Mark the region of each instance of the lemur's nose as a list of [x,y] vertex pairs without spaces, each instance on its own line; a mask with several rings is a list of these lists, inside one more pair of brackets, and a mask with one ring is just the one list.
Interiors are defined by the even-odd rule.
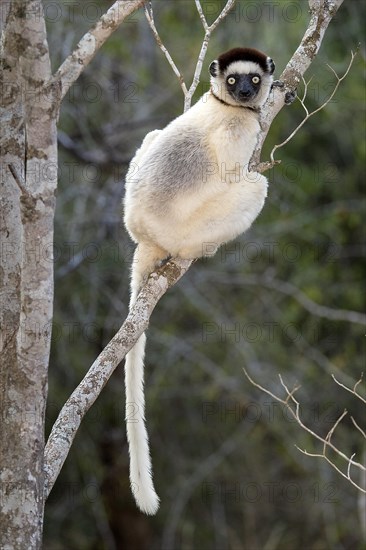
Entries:
[[240,98],[247,98],[251,95],[251,91],[248,89],[243,89],[245,90],[240,90],[239,95]]

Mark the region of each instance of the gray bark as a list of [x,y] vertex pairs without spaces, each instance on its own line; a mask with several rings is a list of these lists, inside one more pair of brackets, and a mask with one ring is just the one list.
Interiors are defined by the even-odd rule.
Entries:
[[138,8],[145,0],[115,2],[94,28],[81,40],[77,49],[64,63],[60,72],[52,76],[42,4],[40,0],[16,0],[2,5],[0,27],[2,31],[1,48],[0,115],[1,129],[0,174],[1,178],[0,243],[1,256],[0,271],[0,409],[1,413],[0,432],[0,545],[1,549],[32,549],[41,547],[44,502],[44,423],[47,392],[47,377],[51,337],[53,294],[53,227],[57,178],[57,134],[56,125],[62,95],[94,56],[100,46],[127,16]]
[[39,1],[17,1],[10,5],[2,43],[1,148],[1,267],[0,271],[1,321],[0,351],[1,355],[0,381],[1,395],[0,455],[1,467],[1,548],[38,548],[41,544],[43,509],[44,505],[43,488],[44,419],[47,389],[47,374],[50,346],[53,293],[53,267],[52,248],[53,238],[54,196],[57,174],[57,158],[55,88],[46,89],[43,84],[49,80],[51,73],[44,21]]

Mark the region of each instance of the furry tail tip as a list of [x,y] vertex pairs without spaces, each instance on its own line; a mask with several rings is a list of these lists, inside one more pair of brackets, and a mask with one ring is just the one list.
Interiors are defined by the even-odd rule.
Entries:
[[159,509],[160,500],[158,496],[153,489],[149,489],[143,488],[140,492],[134,483],[131,488],[137,505],[140,510],[144,513],[148,515],[155,515]]

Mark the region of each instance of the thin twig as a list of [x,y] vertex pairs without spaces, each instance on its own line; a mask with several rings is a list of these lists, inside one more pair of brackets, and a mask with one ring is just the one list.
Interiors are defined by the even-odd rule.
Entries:
[[212,32],[218,25],[227,15],[234,5],[236,0],[228,0],[225,6],[218,17],[217,18],[209,27],[210,32]]
[[144,9],[146,18],[153,33],[156,41],[159,47],[164,54],[168,62],[172,68],[174,73],[178,77],[179,82],[185,97],[188,92],[183,76],[176,65],[169,52],[163,43],[155,25],[153,10],[151,1],[145,5]]
[[155,25],[153,10],[151,0],[145,7],[145,13],[147,20],[159,47],[163,52],[178,79],[184,95],[184,112],[186,112],[191,106],[192,99],[199,83],[203,64],[206,54],[211,34],[228,13],[234,5],[236,0],[228,0],[220,14],[212,24],[208,25],[207,21],[203,12],[200,0],[195,0],[196,7],[202,23],[205,33],[196,65],[192,82],[188,90],[182,75],[162,41]]
[[326,446],[331,442],[331,438],[335,430],[339,424],[348,413],[349,412],[345,409],[343,412],[336,421],[329,431],[324,439],[324,441],[323,452],[325,456],[326,450]]
[[207,21],[203,12],[200,0],[195,0],[195,2],[200,18],[201,19],[204,30],[207,31],[209,28]]
[[[302,453],[310,457],[321,458],[323,459],[330,464],[332,468],[336,470],[340,475],[346,479],[356,488],[361,492],[366,494],[366,490],[355,482],[354,483],[353,479],[348,475],[350,467],[348,462],[347,475],[339,469],[340,468],[325,455],[324,454],[312,453],[308,452],[306,449],[302,449],[298,446],[295,443],[295,447]],[[366,471],[366,468],[364,468],[364,471]]]
[[362,382],[363,377],[363,373],[362,372],[360,378],[355,384],[353,390],[356,394],[357,396],[358,394],[356,393],[356,389],[358,385]]
[[271,162],[275,162],[274,155],[275,151],[285,145],[291,140],[310,118],[319,112],[326,107],[333,98],[338,89],[340,84],[347,76],[350,70],[353,63],[355,57],[357,53],[351,52],[351,59],[347,68],[345,72],[342,77],[339,77],[332,67],[327,64],[327,65],[332,71],[335,75],[337,79],[337,82],[332,92],[326,101],[320,106],[316,109],[310,113],[309,112],[304,102],[306,98],[308,86],[309,82],[310,84],[311,79],[307,82],[303,79],[305,90],[304,88],[304,93],[303,98],[297,98],[300,103],[306,112],[306,116],[301,122],[288,137],[288,138],[281,143],[274,146],[271,152],[270,156]]
[[337,380],[333,373],[332,376],[332,377],[335,382],[340,386],[351,393],[357,397],[363,402],[366,404],[366,399],[365,399],[358,393],[356,391],[357,386],[361,383],[363,376],[363,372],[360,378],[356,384],[355,384],[353,389],[351,389],[346,386]]
[[318,2],[310,6],[310,21],[298,47],[287,64],[279,79],[283,84],[283,88],[276,87],[264,107],[261,111],[260,122],[262,130],[258,138],[255,150],[250,161],[250,169],[261,173],[273,167],[278,161],[260,163],[260,156],[263,145],[269,130],[274,119],[284,106],[287,93],[294,93],[306,71],[310,66],[314,58],[318,53],[327,28],[339,8],[342,4],[344,0],[335,0],[332,2]]
[[350,418],[354,425],[360,432],[365,439],[366,439],[366,434],[364,430],[362,430],[362,429],[357,423],[353,417],[351,416]]
[[190,108],[193,96],[198,86],[203,64],[207,51],[209,41],[210,37],[211,31],[207,30],[205,34],[202,44],[200,52],[198,58],[196,66],[192,83],[185,97],[184,106],[184,111],[186,111]]
[[307,96],[308,88],[308,87],[311,82],[313,78],[313,74],[309,79],[308,83],[302,75],[302,80],[304,84],[304,92],[303,96],[302,101],[303,106],[307,115],[309,114],[307,107],[305,105],[305,101]]
[[279,377],[281,385],[283,386],[285,390],[288,395],[287,400],[286,398],[286,403],[288,403],[288,399],[292,399],[293,402],[297,405],[300,403],[294,398],[294,394],[297,390],[301,388],[301,386],[299,385],[295,385],[292,391],[290,393],[287,387],[284,383],[281,375],[279,373]]
[[350,481],[351,479],[350,474],[351,466],[351,462],[356,453],[353,453],[350,458],[351,458],[351,459],[348,465],[347,470],[347,477]]
[[[309,433],[315,438],[323,443],[324,439],[309,428],[305,425],[303,423],[299,415],[299,404],[297,401],[296,410],[292,409],[287,402],[274,394],[267,389],[261,386],[252,379],[250,377],[245,368],[243,368],[244,372],[251,383],[256,387],[269,395],[274,399],[279,402],[286,406],[289,411],[293,417],[299,424],[303,429]],[[340,451],[329,441],[328,446],[331,448],[344,459],[348,461],[349,457]],[[354,463],[360,467],[363,465],[356,463]],[[289,390],[286,389],[287,393],[290,394]]]
[[228,0],[220,14],[212,24],[208,25],[199,0],[196,0],[196,4],[205,32],[205,33],[200,52],[198,58],[192,83],[185,97],[184,106],[184,111],[187,111],[191,105],[192,98],[198,86],[204,60],[206,55],[209,42],[212,33],[218,25],[227,15],[234,5],[236,0]]

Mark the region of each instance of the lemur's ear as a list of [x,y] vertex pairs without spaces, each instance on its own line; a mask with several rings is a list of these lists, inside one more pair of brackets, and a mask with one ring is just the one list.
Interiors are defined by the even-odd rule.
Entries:
[[212,77],[213,75],[213,77],[217,76],[218,72],[218,64],[217,60],[213,60],[215,61],[212,61],[209,67],[209,71]]
[[271,74],[273,74],[275,69],[275,64],[273,60],[269,57],[267,57],[267,62],[268,72]]

